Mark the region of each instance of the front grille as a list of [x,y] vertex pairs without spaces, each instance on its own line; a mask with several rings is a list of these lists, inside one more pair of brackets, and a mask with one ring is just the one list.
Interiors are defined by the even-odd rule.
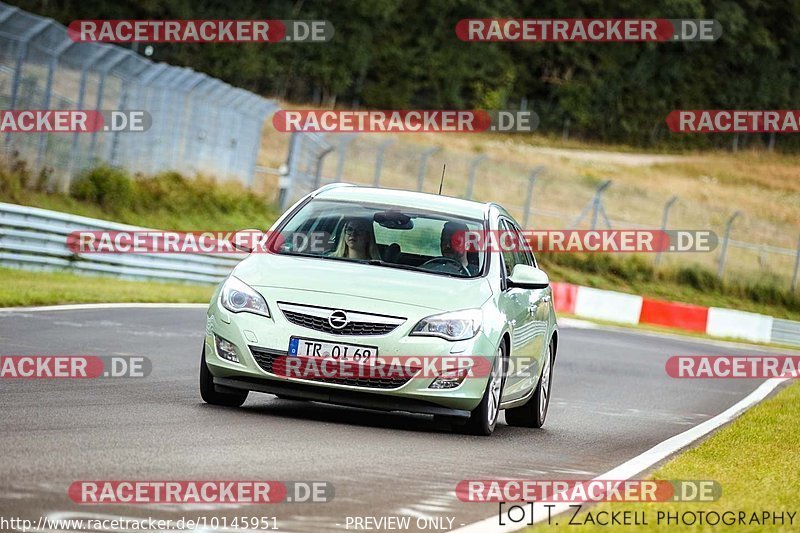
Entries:
[[[306,381],[354,386],[377,389],[393,389],[398,388],[406,384],[412,378],[408,377],[366,378],[334,378],[321,377],[309,379]],[[255,360],[260,368],[269,373],[281,376],[285,374],[284,370],[285,366],[285,357],[288,356],[286,352],[253,346],[249,346],[251,352]]]
[[343,329],[336,329],[330,326],[326,318],[319,317],[291,311],[283,310],[285,316],[289,322],[311,329],[331,334],[342,335],[380,335],[387,334],[395,329],[398,325],[366,322],[349,322]]
[[[287,320],[291,323],[314,330],[334,335],[354,335],[358,336],[373,335],[384,335],[393,331],[404,322],[404,318],[371,314],[352,311],[348,311],[304,305],[279,302],[278,305]],[[341,328],[334,328],[329,321],[329,317],[336,312],[347,317],[347,324]]]

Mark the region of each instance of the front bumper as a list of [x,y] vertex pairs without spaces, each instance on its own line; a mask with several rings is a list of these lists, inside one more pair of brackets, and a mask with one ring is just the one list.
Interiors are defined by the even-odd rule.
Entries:
[[[496,353],[496,343],[480,333],[475,337],[466,341],[454,342],[434,337],[407,336],[416,321],[409,320],[387,335],[357,335],[349,336],[333,335],[289,323],[274,303],[270,302],[271,318],[245,313],[233,314],[220,307],[215,297],[208,311],[205,344],[206,362],[218,388],[233,388],[284,395],[329,403],[384,410],[446,415],[465,417],[481,402],[489,376],[468,377],[455,389],[429,389],[435,377],[414,377],[399,387],[390,389],[338,384],[314,379],[303,379],[281,376],[266,371],[258,364],[250,348],[286,354],[291,336],[360,345],[376,346],[380,357],[424,356],[428,357],[461,355],[491,357]],[[215,334],[235,345],[240,363],[236,363],[222,358],[217,354],[214,339]]]

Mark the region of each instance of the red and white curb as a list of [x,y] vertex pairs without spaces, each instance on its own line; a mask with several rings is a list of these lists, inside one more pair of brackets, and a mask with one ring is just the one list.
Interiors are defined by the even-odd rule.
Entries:
[[[773,342],[773,317],[766,315],[716,307],[707,307],[689,304],[653,299],[640,296],[558,282],[553,282],[553,299],[556,311],[571,314],[581,318],[602,320],[624,324],[649,324],[708,334],[709,336],[740,339],[757,342]],[[796,324],[796,329],[800,332],[800,322],[780,321],[784,323]]]

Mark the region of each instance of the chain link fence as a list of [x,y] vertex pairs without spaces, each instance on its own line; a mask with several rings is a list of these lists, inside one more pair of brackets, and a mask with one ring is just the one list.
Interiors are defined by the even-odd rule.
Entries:
[[478,140],[470,152],[443,146],[428,146],[382,135],[322,134],[295,133],[292,137],[288,171],[280,196],[282,208],[319,186],[338,181],[374,186],[437,193],[445,163],[446,171],[442,191],[444,195],[499,203],[508,209],[526,229],[660,229],[711,230],[719,237],[719,245],[711,252],[690,252],[649,254],[656,266],[699,264],[723,278],[747,277],[750,281],[768,278],[796,291],[800,274],[800,231],[787,232],[786,227],[768,219],[739,211],[736,206],[721,208],[719,202],[707,204],[654,190],[644,180],[636,185],[588,176],[582,176],[554,170],[534,160],[526,165],[514,160],[486,157]]
[[201,173],[224,179],[236,179],[249,186],[253,180],[263,123],[277,107],[276,103],[193,70],[150,61],[130,49],[108,44],[71,41],[64,27],[50,19],[40,17],[0,2],[0,110],[141,110],[150,113],[153,125],[146,131],[75,133],[4,133],[5,157],[22,159],[36,172],[46,171],[52,181],[51,187],[66,190],[72,178],[81,171],[101,163],[123,167],[135,173],[150,174],[171,169],[191,175]]

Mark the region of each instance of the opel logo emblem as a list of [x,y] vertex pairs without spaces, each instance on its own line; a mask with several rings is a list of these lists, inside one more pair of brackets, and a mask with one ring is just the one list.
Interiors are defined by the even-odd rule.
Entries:
[[347,325],[349,321],[345,312],[341,310],[336,310],[331,313],[328,318],[329,325],[333,328],[338,330],[342,329]]

